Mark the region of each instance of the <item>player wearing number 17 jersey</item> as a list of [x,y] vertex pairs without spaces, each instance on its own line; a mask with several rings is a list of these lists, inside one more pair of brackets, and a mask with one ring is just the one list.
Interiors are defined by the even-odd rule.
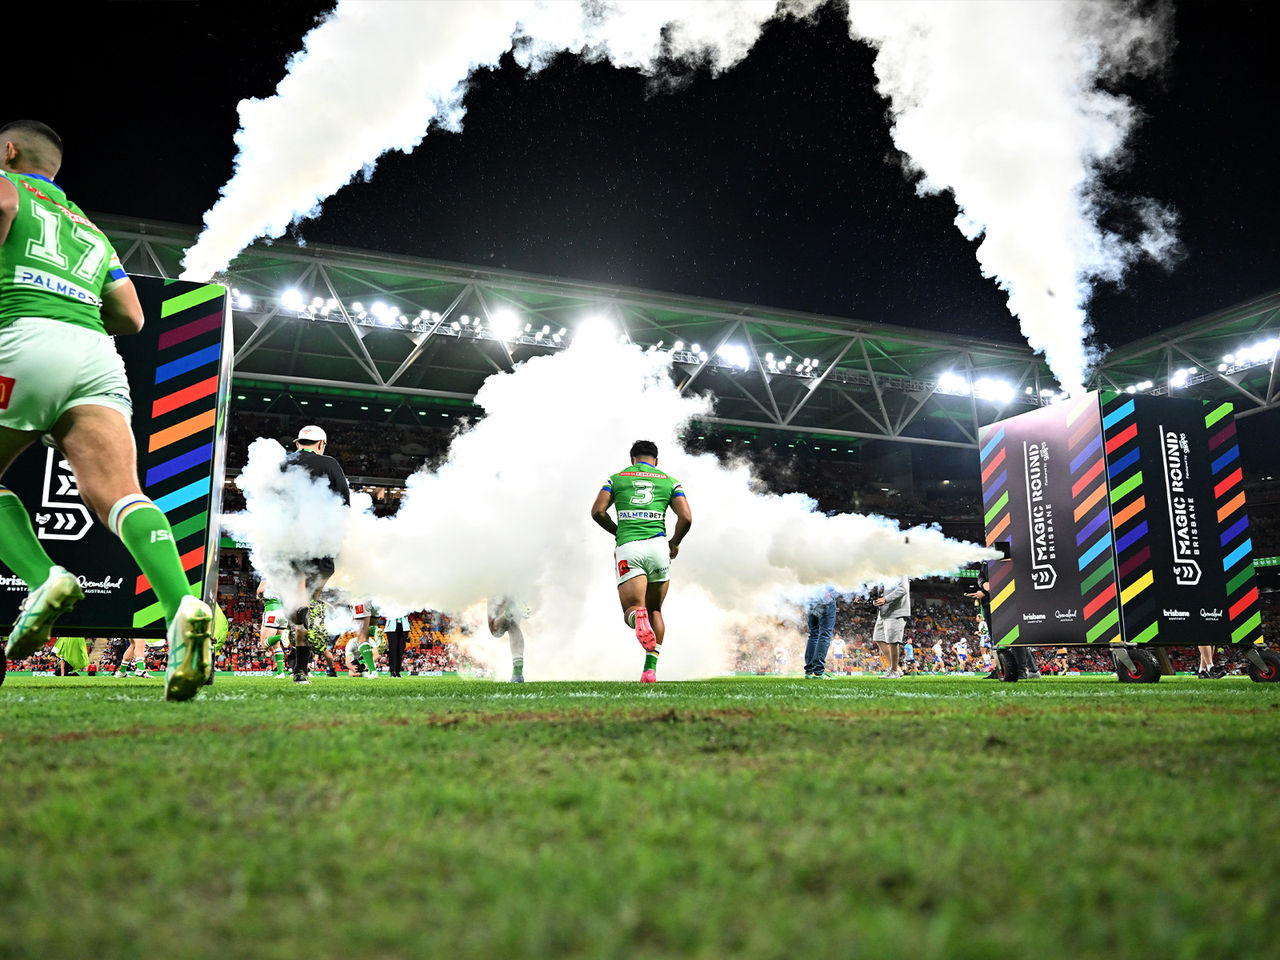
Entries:
[[[625,622],[633,629],[647,656],[640,682],[656,682],[656,666],[665,632],[665,624],[661,609],[668,588],[670,561],[677,556],[680,543],[691,528],[692,518],[688,500],[679,482],[658,468],[657,446],[650,441],[637,441],[630,449],[631,466],[609,477],[597,495],[591,509],[591,519],[616,538],[614,557],[618,592]],[[676,525],[669,542],[666,536],[665,518],[668,507],[676,514]],[[607,512],[611,505],[616,509],[616,523]]]
[[[145,322],[138,296],[106,237],[70,200],[54,180],[61,166],[63,146],[58,134],[42,123],[23,119],[0,127],[0,477],[34,439],[49,433],[74,470],[80,497],[133,555],[162,608],[168,627],[169,661],[165,689],[167,699],[190,700],[206,682],[211,658],[212,609],[191,593],[166,515],[142,492],[138,481],[128,381],[110,335],[137,333]],[[76,576],[53,562],[34,533],[27,510],[12,491],[0,486],[0,562],[22,578],[30,588],[8,638],[7,657],[21,660],[47,642],[54,621],[84,596]]]

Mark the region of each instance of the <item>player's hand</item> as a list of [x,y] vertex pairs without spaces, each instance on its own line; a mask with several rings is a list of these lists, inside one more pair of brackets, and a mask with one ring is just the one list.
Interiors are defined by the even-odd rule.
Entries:
[[874,600],[874,605],[879,606],[883,606],[887,602],[885,598],[879,597]]
[[672,542],[669,546],[669,553],[670,559],[674,559],[678,555],[679,549],[679,545]]

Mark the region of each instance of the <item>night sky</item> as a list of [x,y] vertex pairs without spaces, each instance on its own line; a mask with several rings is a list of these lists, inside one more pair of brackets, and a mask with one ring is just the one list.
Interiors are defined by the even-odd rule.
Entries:
[[[874,91],[871,49],[849,39],[842,13],[830,10],[812,23],[772,23],[748,59],[717,79],[694,72],[672,91],[637,74],[564,56],[532,78],[511,62],[473,77],[463,133],[432,132],[412,155],[385,155],[370,182],[346,186],[295,233],[310,241],[1020,341],[1000,290],[980,276],[971,246],[952,225],[956,208],[948,197],[918,198],[894,157],[884,103]],[[68,142],[60,184],[87,211],[197,225],[232,171],[238,100],[271,95],[306,32],[327,4],[113,3],[60,17],[43,43],[19,44],[3,113],[49,122]],[[1280,190],[1276,186],[1278,85],[1271,31],[1263,27],[1262,4],[1184,3],[1175,12],[1176,47],[1163,74],[1124,85],[1147,115],[1133,143],[1133,164],[1106,182],[1114,189],[1153,197],[1179,210],[1185,258],[1170,272],[1149,263],[1133,269],[1124,288],[1099,286],[1090,311],[1103,342],[1112,346],[1280,288]]]

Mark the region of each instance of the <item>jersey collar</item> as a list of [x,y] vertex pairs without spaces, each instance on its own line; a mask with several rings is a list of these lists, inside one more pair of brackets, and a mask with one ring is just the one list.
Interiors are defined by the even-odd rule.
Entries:
[[17,175],[34,178],[48,183],[61,190],[61,189],[56,182],[49,178],[39,174],[30,172],[24,172]]

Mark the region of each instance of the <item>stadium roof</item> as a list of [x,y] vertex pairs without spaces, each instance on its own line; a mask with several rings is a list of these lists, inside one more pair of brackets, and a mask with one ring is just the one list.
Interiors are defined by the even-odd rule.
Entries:
[[[715,394],[714,424],[956,447],[976,447],[977,427],[1054,400],[1056,385],[1045,363],[1026,346],[848,319],[343,248],[255,244],[235,259],[225,279],[239,295],[233,313],[236,382],[241,385],[343,391],[457,404],[469,402],[485,378],[532,356],[563,349],[581,323],[605,321],[621,336],[641,346],[673,351],[673,370],[681,389]],[[1271,409],[1280,401],[1275,369],[1280,337],[1280,291],[1174,327],[1112,351],[1093,377],[1090,387],[1234,401],[1238,418]],[[176,277],[195,232],[185,226],[97,216],[130,272]]]

